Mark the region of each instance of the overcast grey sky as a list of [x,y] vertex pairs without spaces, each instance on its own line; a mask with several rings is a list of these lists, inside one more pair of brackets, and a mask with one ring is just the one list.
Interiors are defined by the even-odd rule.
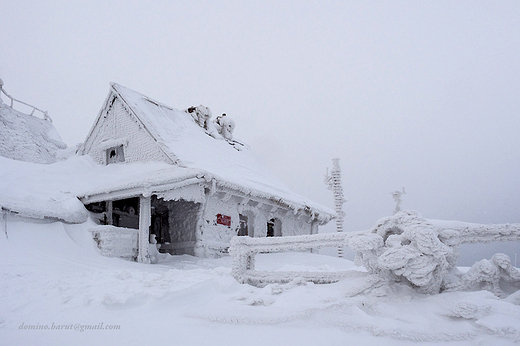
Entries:
[[332,193],[324,188],[323,176],[333,157],[339,157],[343,171],[347,231],[371,228],[379,218],[392,214],[394,203],[390,192],[406,187],[402,207],[419,211],[426,218],[451,219],[481,223],[520,223],[520,3],[516,1],[140,1],[2,1],[0,12],[0,75],[9,94],[47,110],[65,142],[71,146],[84,140],[108,92],[112,80],[179,109],[201,104],[210,107],[215,115],[225,112],[236,120],[235,136],[251,145],[253,150],[292,190],[333,208]]

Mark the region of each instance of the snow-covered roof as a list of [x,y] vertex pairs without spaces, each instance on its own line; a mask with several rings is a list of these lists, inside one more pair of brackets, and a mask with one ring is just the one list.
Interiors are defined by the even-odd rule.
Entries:
[[80,223],[87,220],[87,212],[83,205],[76,197],[72,189],[81,178],[80,174],[87,174],[91,171],[88,163],[75,160],[60,161],[53,164],[39,164],[21,161],[0,157],[0,209],[15,213],[25,217],[40,219],[48,218],[61,220],[72,223]]
[[[22,114],[2,104],[1,109],[0,128],[7,134],[17,129],[13,135],[21,144],[15,147],[9,147],[14,157],[6,155],[0,156],[0,209],[16,213],[26,217],[58,219],[73,223],[84,222],[87,217],[87,212],[78,198],[97,196],[131,190],[137,193],[157,191],[203,182],[214,182],[222,189],[230,189],[247,196],[266,199],[274,205],[281,205],[295,210],[302,210],[314,216],[322,223],[328,222],[335,214],[331,209],[322,206],[292,192],[259,162],[253,153],[245,145],[238,145],[242,150],[235,149],[234,143],[212,137],[194,122],[189,114],[163,105],[127,88],[113,84],[112,89],[143,124],[165,152],[175,158],[176,165],[163,162],[147,162],[121,163],[104,166],[97,164],[88,156],[74,156],[66,160],[44,165],[40,164],[32,146],[38,146],[41,142],[31,142],[29,138],[38,138],[47,142],[40,144],[48,157],[54,157],[60,142],[59,137],[51,123],[41,119]],[[2,145],[7,148],[5,137],[2,131]],[[19,135],[25,131],[29,133],[23,138]]]
[[[246,195],[264,198],[294,209],[303,209],[315,214],[322,221],[328,221],[335,215],[334,211],[311,201],[293,192],[260,162],[248,146],[236,141],[229,141],[211,131],[205,130],[196,123],[190,114],[165,105],[137,92],[112,82],[111,87],[111,93],[115,93],[124,103],[130,112],[141,122],[148,132],[156,141],[161,150],[174,162],[179,169],[186,168],[195,170],[208,181],[215,179],[219,185],[238,191]],[[84,191],[83,195],[94,195],[96,191]],[[147,183],[152,184],[156,183],[151,177]],[[118,186],[112,185],[112,191],[118,190]]]
[[18,111],[5,104],[0,98],[0,156],[22,161],[46,164],[56,162],[58,151],[67,147],[50,121],[44,120]]
[[46,165],[24,162],[0,157],[0,208],[28,217],[39,219],[47,218],[58,219],[73,223],[85,222],[87,215],[86,210],[77,197],[86,195],[85,191],[94,194],[102,194],[117,190],[143,189],[152,185],[157,186],[166,186],[192,179],[196,179],[201,174],[198,170],[183,168],[161,162],[145,163],[117,164],[105,166],[98,165],[88,156],[74,156],[66,160]]

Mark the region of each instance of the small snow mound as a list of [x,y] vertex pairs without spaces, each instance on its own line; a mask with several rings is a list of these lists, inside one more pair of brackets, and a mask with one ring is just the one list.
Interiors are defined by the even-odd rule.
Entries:
[[454,317],[468,319],[472,319],[476,320],[487,315],[491,312],[491,306],[487,305],[478,305],[473,303],[467,302],[461,302],[454,306],[450,314],[451,317]]

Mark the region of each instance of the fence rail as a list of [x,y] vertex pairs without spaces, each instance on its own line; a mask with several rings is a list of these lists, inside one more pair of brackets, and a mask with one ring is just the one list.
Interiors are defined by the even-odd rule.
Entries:
[[[384,245],[385,239],[372,230],[367,231],[310,235],[264,238],[236,237],[232,239],[229,251],[232,256],[232,276],[241,283],[247,283],[255,285],[261,285],[271,283],[284,283],[289,282],[297,278],[318,283],[332,283],[347,277],[353,277],[368,274],[361,271],[335,272],[272,272],[255,270],[255,256],[259,253],[268,253],[290,251],[299,251],[329,247],[349,247],[371,251]],[[400,228],[405,229],[409,227],[413,229],[423,226],[425,230],[435,229],[440,240],[450,247],[457,247],[462,244],[516,241],[520,241],[520,224],[496,224],[492,225],[472,224],[464,224],[460,226],[437,227],[421,218],[422,225],[416,222],[400,224]]]
[[9,100],[10,98],[10,107],[14,109],[14,103],[17,102],[26,106],[30,107],[32,110],[30,114],[32,116],[34,116],[34,113],[37,111],[43,114],[43,119],[48,121],[52,123],[52,120],[48,114],[47,111],[44,111],[34,106],[22,101],[16,99],[7,93],[3,88],[3,82],[0,78],[0,90]]
[[337,233],[310,235],[280,237],[260,238],[253,238],[245,236],[237,237],[232,238],[229,251],[233,257],[232,266],[232,276],[241,283],[247,283],[255,285],[270,283],[286,283],[297,278],[318,283],[329,283],[336,282],[342,279],[342,278],[367,274],[355,270],[340,272],[279,272],[255,271],[255,256],[259,253],[266,253],[290,251],[300,251],[330,247],[342,247],[346,245],[346,240],[358,234],[362,234],[364,232],[354,232],[352,233]]

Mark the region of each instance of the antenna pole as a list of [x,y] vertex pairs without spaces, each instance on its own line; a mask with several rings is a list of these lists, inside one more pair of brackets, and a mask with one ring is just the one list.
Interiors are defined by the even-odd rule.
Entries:
[[[343,229],[345,213],[343,211],[343,205],[346,201],[344,198],[342,185],[341,184],[341,169],[339,163],[339,158],[333,158],[333,167],[329,176],[328,167],[327,170],[327,174],[325,177],[325,182],[328,186],[329,189],[333,191],[335,207],[335,210],[337,214],[336,220],[336,228],[337,232],[343,232]],[[338,257],[343,257],[343,247],[338,247]]]

